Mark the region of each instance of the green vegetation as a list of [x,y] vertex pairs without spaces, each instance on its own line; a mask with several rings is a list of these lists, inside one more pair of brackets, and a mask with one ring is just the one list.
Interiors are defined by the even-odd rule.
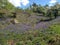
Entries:
[[51,28],[53,31],[56,31],[54,32],[60,34],[60,24],[54,24],[56,25],[52,25]]
[[17,45],[60,45],[59,41],[60,43],[60,24],[55,24],[53,25],[48,29],[44,32],[38,31],[40,30],[31,31],[27,31],[23,33],[18,33],[20,34],[12,32],[2,33],[1,31],[0,36],[0,45],[12,45],[10,44]]
[[[50,23],[47,21],[51,21],[51,23],[53,19],[55,22],[55,20],[59,15],[60,17],[60,4],[58,3],[57,3],[53,6],[50,7],[47,5],[44,6],[38,5],[35,3],[34,3],[25,9],[22,9],[14,7],[13,5],[6,0],[0,0],[0,31],[2,31],[2,29],[3,31],[3,32],[1,32],[0,33],[0,45],[60,45],[60,22],[52,25],[49,25]],[[26,31],[22,33],[15,33],[16,30],[15,26],[16,27],[18,27],[18,31],[17,32],[21,30],[19,30],[21,26],[22,27],[25,28],[24,29],[29,27],[29,31]],[[9,31],[9,29],[10,28],[10,30],[12,29],[9,27],[11,27],[12,26],[15,30],[15,31],[10,32],[8,31],[6,30],[6,33],[5,31],[4,33],[5,30],[3,30],[4,29],[6,29],[8,28]],[[35,26],[38,25],[39,29],[34,28],[34,26]],[[49,28],[45,29],[47,26],[45,26],[45,24],[50,26],[47,27]],[[33,27],[30,31],[30,27],[29,26]],[[40,27],[43,27],[43,30],[40,29]],[[59,22],[60,20],[59,21],[60,18],[58,18]],[[39,27],[39,23],[41,26]],[[22,28],[20,29],[24,30]],[[55,23],[54,21],[53,23]]]
[[[28,15],[28,17],[34,14],[37,15],[39,14],[39,16],[43,15],[41,16],[46,16],[50,18],[51,19],[53,19],[60,15],[60,4],[58,3],[57,3],[53,6],[50,7],[47,5],[44,6],[38,5],[35,3],[34,2],[31,6],[30,4],[30,7],[28,7],[25,9],[17,8],[15,7],[10,3],[6,0],[5,1],[3,0],[1,1],[0,2],[0,18],[5,18],[10,17],[8,18],[13,18],[17,16],[17,18],[19,18],[18,16],[20,15],[24,15],[24,14]],[[19,19],[19,20],[20,20],[21,19]]]

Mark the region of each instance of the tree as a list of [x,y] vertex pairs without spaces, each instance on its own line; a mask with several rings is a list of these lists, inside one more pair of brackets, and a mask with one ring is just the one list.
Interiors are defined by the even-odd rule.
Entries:
[[49,5],[48,7],[47,3],[44,7],[44,14],[45,12],[44,16],[47,16],[47,13],[49,9]]
[[39,5],[37,8],[37,13],[42,13],[44,15],[45,12],[43,11],[45,10],[43,6]]
[[56,9],[55,8],[53,12],[54,14],[55,19],[58,15],[58,10]]
[[5,6],[7,2],[7,0],[0,0],[0,9],[5,7]]
[[0,9],[5,9],[9,11],[14,11],[16,7],[14,7],[10,2],[9,4],[8,0],[0,0]]
[[0,0],[0,18],[11,16],[13,14],[10,12],[15,12],[16,11],[16,7],[14,7],[10,2],[9,4],[8,0]]
[[38,11],[37,10],[38,5],[35,3],[33,3],[31,7],[32,7],[32,11],[34,12]]
[[50,8],[47,12],[47,16],[51,19],[52,19],[52,16],[53,14],[51,9]]

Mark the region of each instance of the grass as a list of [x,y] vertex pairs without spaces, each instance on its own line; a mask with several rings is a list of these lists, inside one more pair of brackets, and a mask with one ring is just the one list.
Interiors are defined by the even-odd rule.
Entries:
[[60,34],[60,22],[59,24],[55,24],[50,27],[54,32],[55,30],[55,33]]
[[13,32],[2,33],[1,31],[0,35],[0,45],[8,45],[12,43],[15,45],[52,45],[50,44],[55,45],[60,45],[59,41],[60,43],[59,39],[60,41],[60,24],[56,24],[52,25],[49,29],[47,29],[45,33],[44,31],[44,33],[38,30],[32,31],[27,31],[23,33],[18,34]]

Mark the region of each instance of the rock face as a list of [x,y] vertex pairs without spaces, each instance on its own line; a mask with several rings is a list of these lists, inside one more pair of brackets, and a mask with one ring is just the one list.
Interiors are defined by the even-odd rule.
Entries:
[[9,21],[13,24],[18,24],[20,22],[16,19],[12,19]]
[[20,22],[16,19],[14,19],[14,22],[18,24]]

